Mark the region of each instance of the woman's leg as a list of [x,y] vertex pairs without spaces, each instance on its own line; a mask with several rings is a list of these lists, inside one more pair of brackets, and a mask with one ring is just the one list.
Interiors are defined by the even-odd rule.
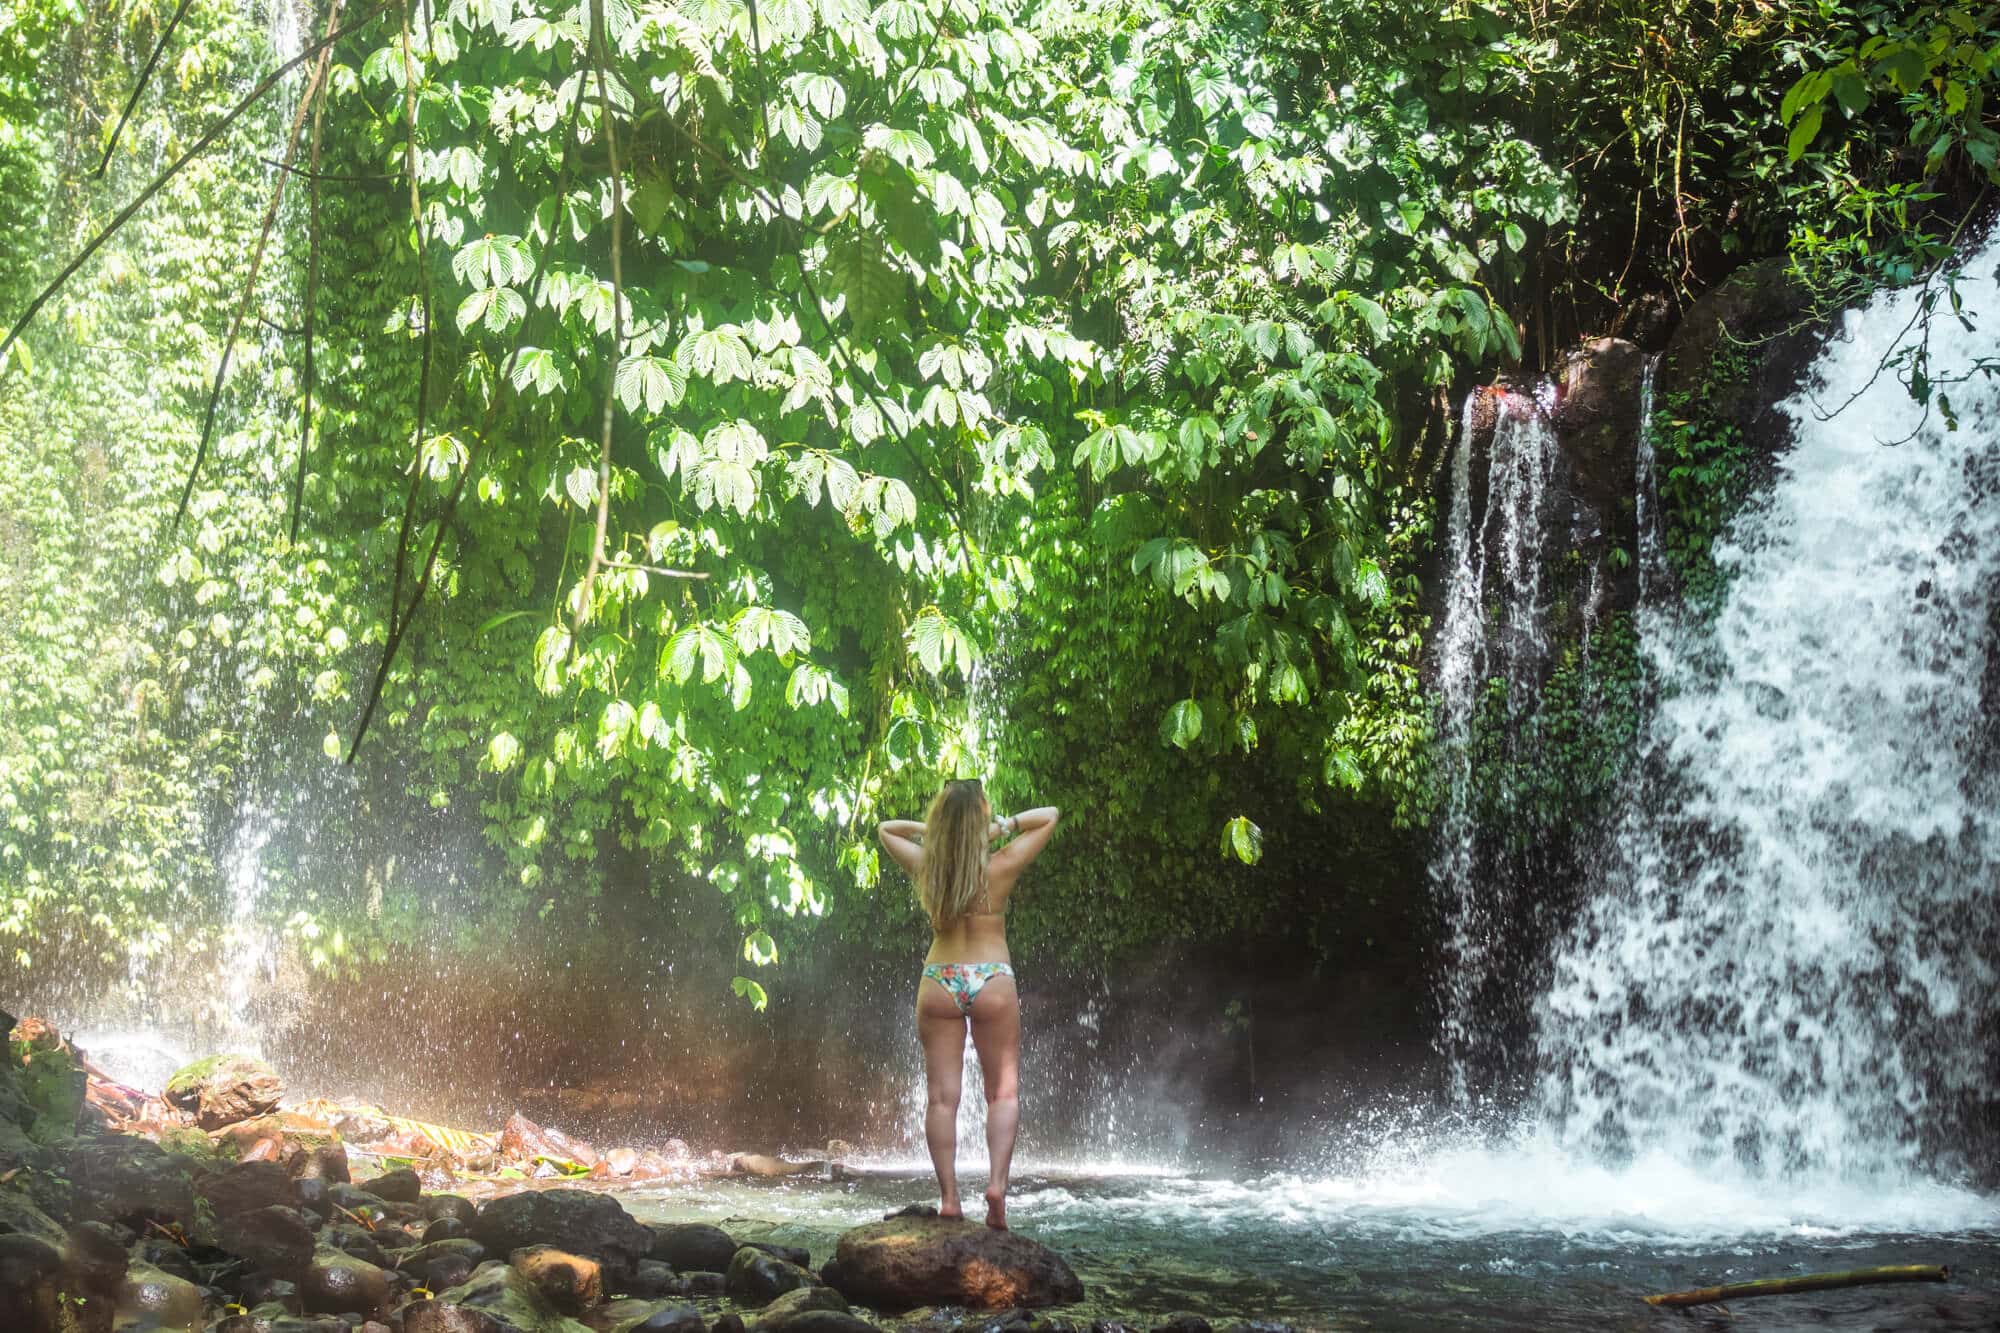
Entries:
[[917,1031],[924,1058],[927,1089],[925,1121],[926,1140],[941,1190],[940,1215],[948,1217],[962,1216],[955,1173],[955,1152],[967,1021],[956,1002],[940,984],[927,978],[920,980],[916,1009]]
[[980,991],[971,1009],[971,1036],[981,1064],[987,1107],[986,1133],[990,1162],[989,1184],[985,1196],[988,1206],[987,1225],[1006,1230],[1005,1199],[1018,1122],[1018,1078],[1020,1031],[1018,993],[1014,979],[1005,975],[992,978]]

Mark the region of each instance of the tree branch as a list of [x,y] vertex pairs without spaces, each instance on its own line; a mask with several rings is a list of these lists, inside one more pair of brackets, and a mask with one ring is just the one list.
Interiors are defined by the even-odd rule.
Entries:
[[192,0],[179,0],[179,4],[150,52],[106,145],[102,159],[92,175],[93,179],[103,179],[119,139],[157,64],[167,44],[190,7]]

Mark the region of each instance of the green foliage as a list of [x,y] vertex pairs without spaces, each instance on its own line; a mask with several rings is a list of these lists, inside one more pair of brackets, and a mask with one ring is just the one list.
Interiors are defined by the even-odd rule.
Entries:
[[25,1128],[32,1139],[41,1143],[53,1142],[75,1134],[77,1117],[84,1103],[87,1077],[66,1049],[60,1048],[39,1049],[27,1042],[11,1042],[13,1060],[20,1068],[18,1086],[32,1115]]
[[1715,402],[1748,371],[1747,349],[1724,334],[1703,376],[1689,392],[1668,397],[1654,417],[1655,476],[1662,523],[1662,547],[1669,566],[1689,603],[1698,607],[1714,607],[1723,589],[1723,577],[1714,560],[1713,546],[1745,501],[1751,481],[1749,450],[1738,428],[1715,410]]

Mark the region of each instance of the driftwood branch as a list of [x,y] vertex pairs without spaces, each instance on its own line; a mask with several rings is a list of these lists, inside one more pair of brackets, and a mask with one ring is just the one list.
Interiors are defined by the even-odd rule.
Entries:
[[283,77],[351,33],[358,30],[379,15],[385,5],[375,3],[361,15],[271,72],[123,209],[36,295],[0,342],[0,381],[4,381],[12,365],[8,354],[32,320],[77,271],[187,164],[207,150],[247,111],[265,96]]
[[1731,1299],[1826,1290],[1868,1285],[1910,1282],[1943,1282],[1949,1279],[1949,1268],[1937,1265],[1898,1265],[1838,1272],[1759,1280],[1644,1297],[1649,1306],[1680,1307],[1720,1303]]
[[139,75],[109,139],[106,144],[103,156],[92,176],[98,179],[104,178],[118,141],[174,32],[191,6],[192,0],[179,0],[179,4],[154,45]]

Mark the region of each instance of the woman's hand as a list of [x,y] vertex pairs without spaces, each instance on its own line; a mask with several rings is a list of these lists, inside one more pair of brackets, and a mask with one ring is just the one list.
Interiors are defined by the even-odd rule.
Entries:
[[878,839],[894,860],[911,875],[916,875],[922,862],[921,840],[925,832],[925,825],[919,821],[899,820],[886,820],[879,823],[877,829]]

